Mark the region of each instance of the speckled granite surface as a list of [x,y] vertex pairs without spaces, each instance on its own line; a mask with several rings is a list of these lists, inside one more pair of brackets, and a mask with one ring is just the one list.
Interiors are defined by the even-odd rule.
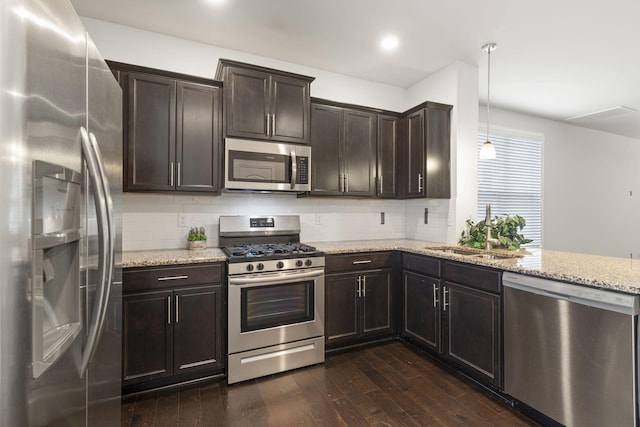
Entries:
[[[521,257],[499,260],[488,260],[440,252],[432,248],[444,245],[442,243],[411,240],[379,240],[328,242],[304,242],[314,246],[327,254],[352,253],[374,251],[396,250],[454,260],[552,279],[561,280],[595,287],[612,289],[636,294],[640,294],[640,260],[636,260],[581,254],[535,249],[528,249]],[[202,250],[190,251],[185,249],[123,252],[123,267],[135,267],[214,262],[225,261],[226,257],[220,249],[209,248]]]
[[443,246],[442,243],[407,240],[373,240],[369,241],[327,242],[309,243],[328,254],[391,250],[397,250],[455,260],[546,278],[571,282],[595,287],[612,289],[636,294],[640,294],[640,260],[636,260],[536,249],[529,249],[520,253],[521,257],[498,260],[488,260],[440,252],[429,248]]
[[122,253],[122,263],[124,268],[187,264],[215,262],[226,261],[226,255],[218,248],[205,248],[207,249],[193,250],[182,249],[160,250],[134,251],[127,251]]

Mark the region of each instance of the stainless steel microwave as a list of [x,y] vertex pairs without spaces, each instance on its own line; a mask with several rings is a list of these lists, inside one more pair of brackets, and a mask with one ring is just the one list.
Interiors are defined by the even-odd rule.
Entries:
[[309,146],[229,138],[225,138],[225,190],[278,191],[302,192],[311,191],[310,179],[311,173],[311,150]]

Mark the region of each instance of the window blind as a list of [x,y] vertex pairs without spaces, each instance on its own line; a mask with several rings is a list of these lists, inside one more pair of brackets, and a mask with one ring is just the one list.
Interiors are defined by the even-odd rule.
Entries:
[[[491,204],[492,210],[492,217],[508,215],[519,215],[526,219],[526,225],[521,232],[526,238],[534,240],[526,246],[541,247],[542,241],[542,143],[541,139],[520,137],[509,135],[490,134],[490,140],[495,145],[496,153],[496,159],[478,161],[478,218],[483,219],[485,215],[486,204]],[[478,150],[486,140],[486,133],[481,131],[478,136]]]

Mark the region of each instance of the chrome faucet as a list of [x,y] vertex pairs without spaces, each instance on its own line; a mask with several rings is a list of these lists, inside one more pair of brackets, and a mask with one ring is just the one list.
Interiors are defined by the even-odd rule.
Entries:
[[500,239],[492,238],[491,233],[491,205],[487,203],[486,208],[486,212],[485,223],[487,230],[485,248],[485,250],[490,251],[494,247],[500,245]]

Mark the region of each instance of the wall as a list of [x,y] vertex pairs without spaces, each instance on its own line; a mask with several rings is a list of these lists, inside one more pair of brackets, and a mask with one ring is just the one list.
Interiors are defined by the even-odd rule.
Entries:
[[[123,196],[123,250],[131,250],[181,248],[186,246],[186,237],[190,226],[204,226],[208,237],[208,245],[216,247],[220,215],[274,214],[294,214],[301,216],[301,241],[309,242],[345,240],[400,239],[405,237],[405,202],[398,200],[378,200],[323,198],[298,198],[294,195],[265,195],[249,193],[232,193],[219,196],[205,196],[133,194],[128,193]],[[178,214],[184,214],[188,226],[182,227],[178,226]],[[385,225],[380,224],[380,212],[385,212]]]
[[543,247],[547,249],[623,257],[628,258],[632,252],[634,258],[640,258],[640,228],[636,223],[640,217],[640,173],[637,168],[640,157],[640,140],[575,126],[563,123],[492,108],[491,113],[491,123],[500,126],[544,134],[543,161]]
[[219,58],[235,60],[311,76],[316,78],[311,86],[311,96],[395,111],[404,111],[405,107],[406,89],[364,80],[264,57],[146,31],[89,18],[81,18],[94,42],[105,59],[188,74],[208,78],[214,78]]

